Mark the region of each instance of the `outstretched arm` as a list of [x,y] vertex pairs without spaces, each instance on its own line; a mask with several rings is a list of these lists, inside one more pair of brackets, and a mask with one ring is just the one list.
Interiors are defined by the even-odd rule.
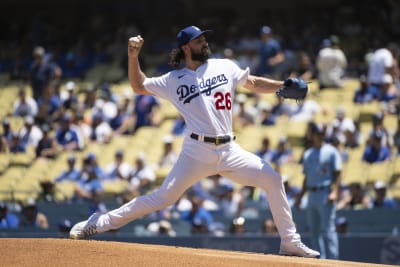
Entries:
[[258,76],[250,75],[249,76],[247,80],[243,86],[244,87],[249,90],[255,93],[273,93],[277,90],[283,85],[283,81],[280,81],[267,78]]
[[128,41],[128,75],[130,83],[131,86],[134,92],[138,94],[152,94],[146,90],[143,84],[145,79],[146,79],[146,75],[141,70],[138,58],[141,48],[144,42],[144,40],[139,34],[137,37],[133,37],[133,38],[137,38],[138,42],[134,42]]

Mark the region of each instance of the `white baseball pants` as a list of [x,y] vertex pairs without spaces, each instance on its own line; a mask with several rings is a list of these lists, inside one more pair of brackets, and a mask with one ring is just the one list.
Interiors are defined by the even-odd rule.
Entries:
[[173,204],[181,197],[186,190],[200,179],[219,173],[223,176],[230,179],[235,182],[244,185],[258,187],[266,192],[270,208],[276,225],[282,241],[289,242],[299,241],[301,237],[297,233],[292,217],[291,209],[288,203],[280,175],[273,170],[269,164],[262,160],[257,156],[241,148],[237,143],[233,142],[218,146],[211,144],[200,142],[187,137],[184,141],[181,153],[177,162],[159,189],[147,195],[140,196],[118,208],[100,216],[97,224],[99,232],[103,232],[121,227],[136,219],[152,212],[160,210]]

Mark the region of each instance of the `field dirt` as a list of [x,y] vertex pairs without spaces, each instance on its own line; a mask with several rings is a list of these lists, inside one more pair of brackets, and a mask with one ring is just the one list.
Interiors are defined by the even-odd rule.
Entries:
[[281,256],[276,255],[226,251],[218,250],[198,249],[179,247],[105,241],[85,240],[53,239],[19,238],[0,238],[1,266],[114,266],[132,266],[183,267],[187,266],[194,267],[256,267],[260,266],[279,267],[301,267],[305,266],[326,267],[348,267],[352,266],[365,267],[390,266],[346,261],[340,261]]

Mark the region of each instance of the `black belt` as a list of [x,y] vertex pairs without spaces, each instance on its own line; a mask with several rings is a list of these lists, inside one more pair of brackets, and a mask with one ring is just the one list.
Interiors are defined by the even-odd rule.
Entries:
[[322,186],[317,186],[307,187],[307,191],[308,190],[312,192],[314,192],[322,190],[329,188],[330,188],[330,185],[320,185]]
[[[230,135],[223,135],[225,136],[210,137],[204,136],[204,142],[211,143],[216,145],[225,144],[236,139],[236,137],[235,136],[231,137]],[[192,133],[191,133],[190,137],[193,139],[200,141],[200,137],[198,134]]]

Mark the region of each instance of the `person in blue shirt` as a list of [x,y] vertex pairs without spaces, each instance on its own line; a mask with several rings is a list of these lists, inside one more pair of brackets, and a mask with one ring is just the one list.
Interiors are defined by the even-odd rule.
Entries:
[[281,62],[283,54],[282,49],[278,41],[273,37],[272,33],[272,29],[268,26],[263,26],[260,33],[261,37],[260,56],[260,63],[257,70],[257,75],[265,76],[265,75],[269,76],[273,74],[274,66]]
[[364,161],[371,164],[373,163],[382,162],[389,160],[391,155],[390,154],[390,150],[387,146],[383,145],[382,146],[382,141],[383,133],[380,131],[375,131],[371,136],[371,144],[367,145],[365,148],[362,159]]
[[26,147],[17,133],[13,133],[12,136],[11,142],[9,146],[9,151],[14,154],[23,153],[27,152],[26,151]]
[[77,132],[74,131],[71,127],[71,125],[72,119],[70,115],[65,115],[61,118],[60,123],[60,127],[57,129],[56,134],[56,139],[58,143],[58,144],[62,146],[64,150],[69,150],[67,151],[75,150],[79,149],[79,138]]
[[375,87],[369,86],[368,80],[366,76],[365,75],[361,75],[359,80],[360,84],[360,86],[356,91],[353,98],[353,102],[362,104],[365,103],[369,103],[377,99],[378,95],[378,92]]
[[14,214],[8,211],[8,208],[6,203],[2,201],[0,203],[0,229],[14,229],[18,228],[19,224],[19,217]]
[[319,249],[321,254],[321,258],[337,259],[339,255],[339,248],[338,237],[335,228],[335,222],[337,201],[339,196],[339,189],[341,177],[342,163],[341,157],[337,149],[331,145],[324,142],[325,134],[325,130],[321,125],[315,124],[311,129],[311,134],[312,146],[304,152],[302,161],[303,165],[303,172],[305,176],[302,189],[297,198],[295,204],[299,209],[302,197],[308,191],[308,203],[306,208],[307,218],[310,229],[312,246]]
[[95,201],[99,194],[103,193],[103,188],[101,183],[94,168],[89,168],[83,175],[81,180],[77,183],[77,185],[75,189],[75,197],[85,199],[91,201]]
[[32,87],[33,97],[36,101],[42,96],[45,89],[49,82],[56,79],[60,78],[62,74],[61,68],[56,64],[50,61],[50,57],[45,54],[45,49],[39,46],[34,48],[33,53],[34,61],[30,67],[29,75],[29,79]]
[[134,127],[135,132],[138,128],[139,128],[143,126],[153,126],[158,124],[157,120],[157,111],[160,105],[158,101],[154,96],[150,95],[137,95],[135,98],[134,104],[135,108],[134,107],[134,112],[136,119],[136,123]]
[[210,212],[206,210],[203,206],[204,198],[200,195],[193,195],[190,200],[191,200],[192,205],[192,209],[188,211],[185,211],[181,213],[181,218],[184,220],[189,221],[192,225],[192,233],[195,234],[204,234],[209,233],[209,227],[213,221],[213,218]]
[[76,166],[76,158],[74,155],[70,155],[67,159],[67,161],[68,169],[64,171],[54,179],[57,184],[57,182],[66,181],[64,180],[77,182],[80,180],[81,176],[81,172],[78,168],[74,167]]
[[387,196],[387,187],[385,182],[381,181],[377,181],[374,185],[375,194],[375,198],[373,200],[373,208],[397,208],[397,205],[395,201]]

